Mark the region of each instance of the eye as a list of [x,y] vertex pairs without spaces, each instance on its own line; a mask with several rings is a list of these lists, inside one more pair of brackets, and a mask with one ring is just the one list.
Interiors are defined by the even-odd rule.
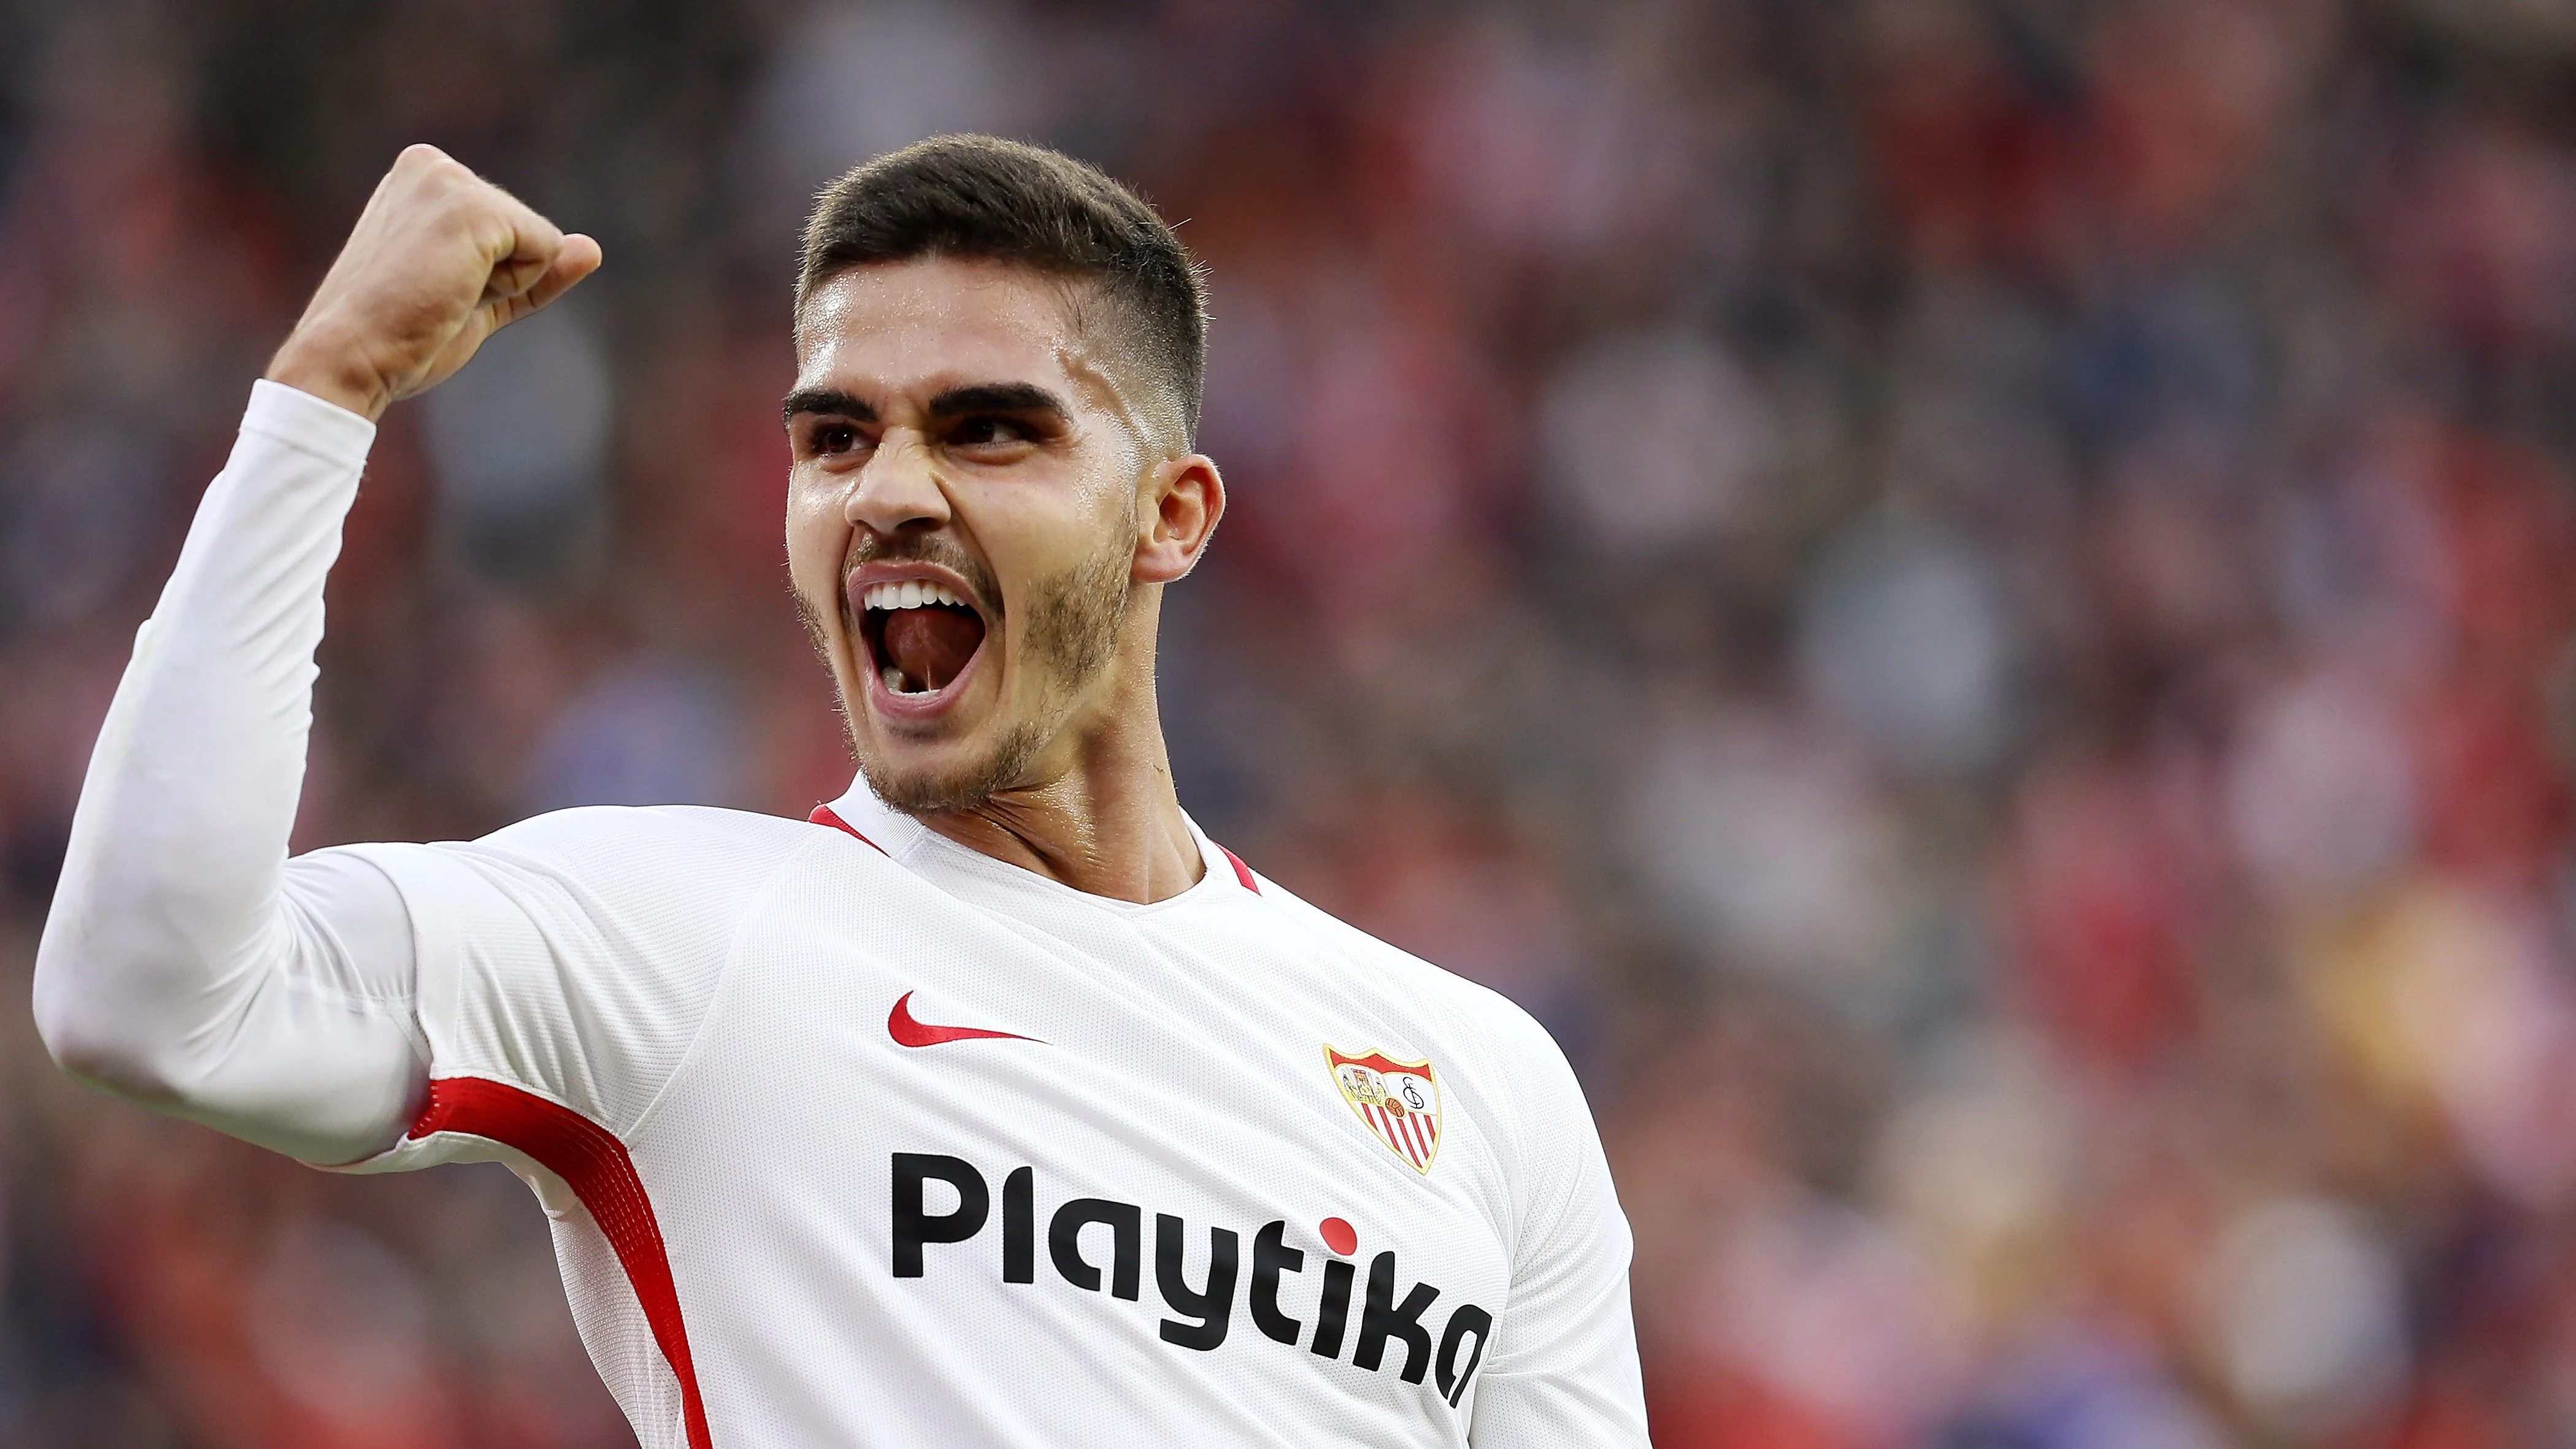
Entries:
[[860,444],[860,435],[855,427],[846,422],[824,421],[814,424],[808,435],[807,444],[808,452],[816,456],[832,456],[848,452]]
[[1031,430],[1015,419],[1000,415],[974,415],[961,420],[950,432],[950,443],[963,447],[987,447],[1024,443],[1032,440]]

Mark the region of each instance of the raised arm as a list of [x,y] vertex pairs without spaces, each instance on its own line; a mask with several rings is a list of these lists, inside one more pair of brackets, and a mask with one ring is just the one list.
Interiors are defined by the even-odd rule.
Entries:
[[357,855],[329,851],[290,862],[287,843],[301,790],[325,580],[374,430],[385,407],[452,374],[494,330],[548,303],[599,265],[599,253],[429,146],[406,150],[374,193],[346,246],[254,395],[230,461],[205,495],[172,578],[142,631],[94,752],[35,969],[35,1019],[51,1052],[68,1071],[143,1102],[318,1163],[353,1161],[394,1141],[416,1108],[425,1070],[411,1004],[412,930],[393,883]]

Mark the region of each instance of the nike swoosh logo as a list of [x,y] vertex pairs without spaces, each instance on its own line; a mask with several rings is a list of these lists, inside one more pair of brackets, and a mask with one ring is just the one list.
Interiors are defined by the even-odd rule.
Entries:
[[1035,1038],[1007,1032],[978,1028],[929,1024],[918,1021],[910,1014],[909,1003],[914,993],[907,991],[894,1005],[888,1019],[888,1033],[898,1045],[909,1048],[919,1048],[968,1039],[1007,1039],[1044,1043]]

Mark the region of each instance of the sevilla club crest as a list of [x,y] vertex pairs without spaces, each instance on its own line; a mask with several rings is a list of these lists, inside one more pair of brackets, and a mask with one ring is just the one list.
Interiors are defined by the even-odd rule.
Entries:
[[1439,1149],[1442,1117],[1439,1087],[1430,1061],[1401,1061],[1373,1049],[1363,1054],[1347,1053],[1326,1044],[1327,1066],[1339,1091],[1371,1133],[1418,1172],[1427,1175]]

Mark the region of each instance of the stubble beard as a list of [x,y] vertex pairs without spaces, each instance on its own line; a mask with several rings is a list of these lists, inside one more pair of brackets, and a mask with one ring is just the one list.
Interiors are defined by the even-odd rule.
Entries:
[[[1039,718],[1005,721],[981,754],[946,769],[898,771],[862,746],[858,725],[864,702],[845,696],[840,702],[847,748],[872,792],[889,806],[913,817],[974,811],[1002,791],[1025,783],[1030,766],[1060,728],[1083,692],[1114,661],[1133,586],[1131,574],[1133,522],[1110,534],[1099,551],[1033,588],[1023,608],[1026,619],[1023,665],[1037,670],[1045,682]],[[989,603],[1000,597],[985,570],[943,540],[899,552],[854,547],[839,577],[873,558],[904,557],[940,562],[970,581]],[[798,613],[828,672],[832,667],[831,647],[815,604],[800,592],[794,595]],[[844,601],[840,609],[846,637],[858,648],[859,625]],[[1001,621],[987,620],[987,644],[994,644]]]

